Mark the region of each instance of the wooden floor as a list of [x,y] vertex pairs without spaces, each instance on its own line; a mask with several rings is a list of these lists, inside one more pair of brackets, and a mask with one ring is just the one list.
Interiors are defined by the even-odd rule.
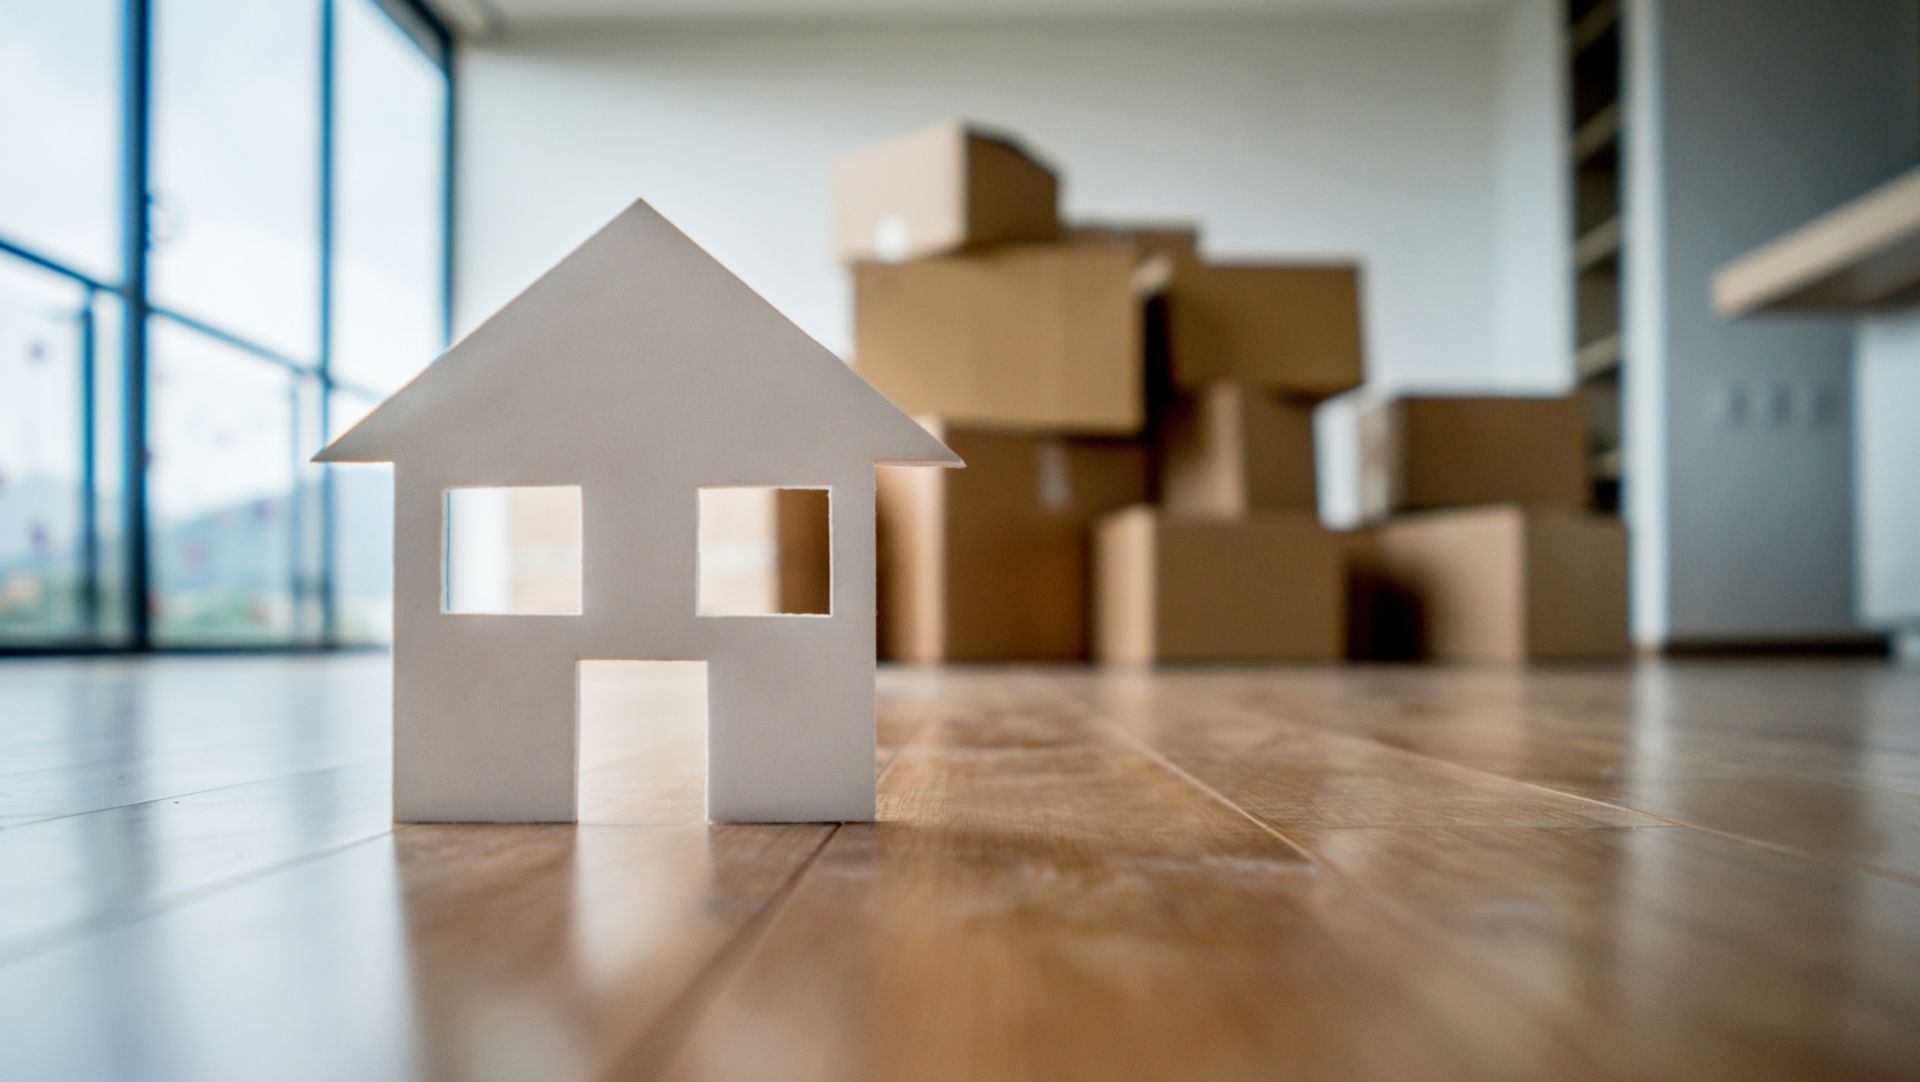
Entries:
[[879,825],[710,827],[701,822],[698,673],[615,673],[588,695],[584,826],[389,826],[384,658],[0,663],[0,1078],[17,1079],[719,1078],[723,1080],[1920,1078],[1920,673],[1869,662],[1705,662],[1540,671],[1297,668],[1107,674],[1072,668],[883,672]]

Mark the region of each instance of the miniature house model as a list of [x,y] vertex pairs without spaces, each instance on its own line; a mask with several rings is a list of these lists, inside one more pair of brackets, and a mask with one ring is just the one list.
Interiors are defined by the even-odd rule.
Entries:
[[[951,452],[645,204],[635,203],[320,454],[317,462],[393,463],[396,471],[394,655],[394,806],[396,820],[569,821],[577,819],[577,672],[587,659],[705,661],[708,675],[707,810],[715,821],[858,821],[874,818],[875,648],[875,465],[960,466]],[[698,493],[705,487],[825,488],[830,520],[830,602],[825,615],[704,616],[696,608]],[[448,612],[447,513],[451,493],[481,486],[577,488],[581,530],[579,611],[549,616]]]

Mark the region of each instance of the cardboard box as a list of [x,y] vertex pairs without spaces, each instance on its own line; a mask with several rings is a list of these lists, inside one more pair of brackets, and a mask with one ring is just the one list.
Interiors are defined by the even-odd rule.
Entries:
[[1404,584],[1389,580],[1382,567],[1379,525],[1340,532],[1346,556],[1348,611],[1348,657],[1356,659],[1383,660],[1411,660],[1421,657],[1420,630],[1417,619],[1419,610],[1412,597],[1406,594]]
[[1142,257],[1131,246],[1069,245],[1008,247],[977,255],[944,257],[903,264],[862,263],[855,266],[855,366],[859,373],[909,414],[937,414],[957,423],[1016,429],[1121,434],[1136,432],[1144,422],[1144,287],[1135,281]]
[[1493,503],[1583,507],[1589,498],[1585,425],[1580,403],[1574,397],[1404,397],[1365,405],[1359,414],[1362,513],[1371,520],[1402,511]]
[[808,489],[780,489],[775,492],[775,522],[778,611],[784,613],[827,613],[831,611],[830,503],[824,491]]
[[1218,380],[1193,393],[1178,395],[1165,411],[1160,428],[1159,466],[1160,501],[1179,514],[1242,517],[1257,511],[1317,511],[1312,404],[1258,386]]
[[833,165],[832,192],[835,251],[842,260],[900,261],[1001,243],[1052,241],[1063,233],[1057,214],[1058,184],[1054,173],[1008,137],[992,134],[962,123],[947,123],[878,144],[844,157]]
[[922,420],[968,463],[964,470],[879,470],[879,597],[882,656],[917,661],[977,659],[1076,659],[1088,656],[1088,553],[1090,524],[1099,513],[1144,499],[1147,486],[1146,456],[1142,446],[1128,441],[1027,436]]
[[1174,384],[1192,389],[1221,378],[1257,383],[1302,396],[1326,397],[1357,387],[1364,381],[1359,273],[1355,266],[1223,264],[1183,261],[1178,265],[1166,295],[1171,380]]
[[1067,227],[1067,238],[1074,243],[1131,247],[1145,254],[1160,254],[1183,260],[1198,259],[1199,226],[1183,223],[1078,223]]
[[1095,653],[1102,661],[1139,664],[1160,661],[1261,660],[1333,660],[1343,656],[1346,646],[1346,601],[1342,541],[1309,514],[1268,514],[1237,521],[1176,516],[1152,507],[1132,507],[1104,517],[1095,527]]
[[1427,656],[1444,660],[1507,663],[1568,659],[1625,657],[1629,651],[1626,530],[1617,518],[1566,508],[1529,508],[1507,505],[1424,513],[1384,523],[1356,547],[1352,564],[1372,641],[1364,646],[1368,656]]

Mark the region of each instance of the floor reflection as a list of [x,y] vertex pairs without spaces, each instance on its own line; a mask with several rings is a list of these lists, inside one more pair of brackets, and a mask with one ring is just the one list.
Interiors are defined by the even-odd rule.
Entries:
[[194,661],[0,669],[0,810],[0,1078],[304,1079],[649,1077],[671,1064],[733,1077],[842,1078],[910,1064],[913,1076],[1228,1075],[1250,1063],[1324,1076],[1902,1076],[1920,1056],[1920,675],[1856,662],[1679,663],[1531,670],[1295,667],[1102,671],[1059,666],[882,672],[878,733],[882,823],[858,826],[706,826],[701,815],[704,722],[697,683],[613,684],[589,696],[582,825],[389,825],[384,661]]

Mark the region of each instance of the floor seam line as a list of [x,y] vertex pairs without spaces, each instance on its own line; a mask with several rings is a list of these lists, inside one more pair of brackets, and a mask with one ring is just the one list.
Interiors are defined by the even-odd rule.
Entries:
[[[1508,976],[1461,947],[1439,929],[1413,911],[1400,906],[1346,874],[1326,858],[1259,817],[1171,759],[1134,734],[1110,723],[1103,727],[1144,756],[1207,797],[1236,812],[1260,830],[1293,851],[1387,917],[1469,965],[1478,976],[1498,988],[1510,989],[1531,995],[1538,992],[1526,981]],[[1550,1019],[1538,1018],[1542,1033],[1574,1054],[1599,1064],[1582,1043],[1575,1043]]]
[[[652,1059],[649,1073],[659,1073],[672,1065],[684,1049],[687,1035],[704,1010],[702,999],[710,1003],[738,964],[742,964],[763,939],[786,904],[846,823],[832,824],[819,842],[755,913],[714,954],[683,987],[640,1036],[595,1073],[600,1078],[628,1077],[633,1071],[623,1068],[633,1055],[653,1041],[653,1034],[665,1031],[671,1022],[676,1024],[680,1039],[666,1042],[666,1047]],[[933,722],[929,715],[916,724],[907,738],[896,745],[876,774],[876,791],[906,748],[920,741]]]
[[330,858],[394,834],[394,826],[387,829],[231,877],[200,885],[155,903],[111,912],[101,918],[25,940],[17,949],[13,946],[0,946],[0,969],[27,959],[40,953],[134,924],[243,886],[314,862]]
[[1489,776],[1498,777],[1529,788],[1613,809],[1627,811],[1654,819],[1669,826],[1695,831],[1802,860],[1871,875],[1920,888],[1920,876],[1844,858],[1820,854],[1793,846],[1665,815],[1647,810],[1569,792],[1527,780],[1486,772]]
[[[831,824],[811,851],[743,925],[723,943],[653,1019],[639,1037],[595,1071],[595,1077],[606,1079],[657,1075],[669,1068],[683,1051],[692,1027],[731,975],[757,947],[786,904],[844,824]],[[645,1072],[635,1072],[631,1059],[656,1041],[664,1047],[649,1058]]]
[[[1325,734],[1365,743],[1379,749],[1482,777],[1492,778],[1579,802],[1646,817],[1668,826],[1693,830],[1799,859],[1872,875],[1920,888],[1920,876],[1844,858],[1832,857],[1760,838],[1725,830],[1635,807],[1563,790],[1538,782],[1474,766],[1431,753],[1395,746],[1371,736],[1356,734],[1293,718],[1276,719]],[[1237,709],[1252,711],[1251,707],[1233,703]]]
[[366,757],[309,769],[271,775],[223,785],[217,785],[145,799],[17,822],[0,827],[0,831],[9,831],[48,823],[180,800],[244,787],[297,778],[381,762],[390,756],[374,755]]

